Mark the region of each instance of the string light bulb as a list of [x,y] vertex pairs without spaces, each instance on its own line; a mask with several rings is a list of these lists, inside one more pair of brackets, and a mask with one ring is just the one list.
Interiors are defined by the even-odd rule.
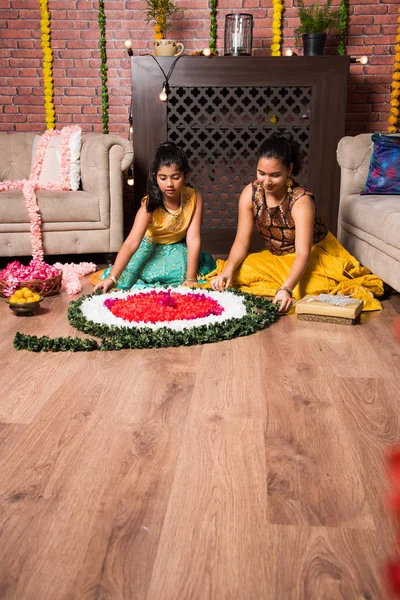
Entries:
[[207,57],[211,56],[211,49],[209,47],[205,47],[207,48],[204,48],[202,52],[204,57],[205,56]]
[[132,46],[132,41],[130,39],[126,39],[124,43],[125,47],[127,50],[129,56],[131,56],[133,55]]
[[129,186],[133,186],[134,185],[133,170],[131,167],[128,170],[128,176],[127,183]]
[[284,54],[289,57],[293,55],[293,51],[289,48],[285,50]]
[[368,64],[368,56],[364,55],[363,56],[357,57],[350,57],[350,62],[353,63],[358,63],[364,65]]
[[168,84],[164,83],[162,91],[159,95],[159,99],[163,102],[166,102],[168,99],[167,89],[167,85]]

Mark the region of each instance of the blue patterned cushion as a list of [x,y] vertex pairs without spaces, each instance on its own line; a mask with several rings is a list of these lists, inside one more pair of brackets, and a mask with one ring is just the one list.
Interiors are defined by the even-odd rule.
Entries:
[[393,136],[378,134],[372,134],[372,140],[374,143],[373,152],[371,158],[369,170],[365,188],[361,193],[363,195],[400,195],[400,136]]

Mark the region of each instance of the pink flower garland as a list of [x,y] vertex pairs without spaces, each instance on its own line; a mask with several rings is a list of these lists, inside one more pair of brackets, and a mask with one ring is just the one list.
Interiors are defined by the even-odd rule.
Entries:
[[57,262],[53,266],[62,271],[62,285],[68,294],[78,294],[81,290],[80,278],[96,270],[96,264],[87,262],[82,262],[78,264],[70,263],[63,264]]
[[[39,182],[47,147],[52,138],[60,133],[53,129],[47,130],[42,136],[38,145],[30,178],[16,181],[8,181],[0,182],[0,191],[22,190],[30,220],[30,231],[33,261],[43,262],[44,255],[43,248],[40,211],[35,191],[39,189],[49,191],[68,191],[70,187],[70,157],[69,140],[72,133],[81,130],[78,125],[64,127],[61,131],[61,163],[60,167],[61,175],[61,182]],[[77,294],[81,289],[79,277],[93,272],[97,267],[94,263],[66,264],[57,263],[58,267],[63,273],[63,285],[69,294]],[[7,282],[7,289],[2,293],[12,294],[18,282],[15,276],[15,268],[7,271],[8,267],[2,271],[3,277]],[[43,266],[50,267],[44,263]],[[47,270],[43,269],[43,273]]]

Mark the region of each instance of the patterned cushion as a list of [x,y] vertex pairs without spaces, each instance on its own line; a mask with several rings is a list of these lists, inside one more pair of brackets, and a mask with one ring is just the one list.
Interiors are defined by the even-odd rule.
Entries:
[[400,136],[393,136],[378,134],[372,134],[372,140],[374,143],[373,152],[371,158],[369,170],[365,188],[361,193],[363,195],[400,195]]

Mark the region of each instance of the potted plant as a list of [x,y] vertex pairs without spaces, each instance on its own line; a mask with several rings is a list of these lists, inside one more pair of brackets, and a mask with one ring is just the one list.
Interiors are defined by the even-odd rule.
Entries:
[[327,0],[326,4],[322,6],[317,2],[305,7],[304,0],[298,0],[298,15],[300,19],[301,25],[295,29],[295,36],[296,44],[299,45],[301,35],[303,42],[304,55],[314,56],[323,54],[324,46],[328,29],[339,27],[340,19],[340,11],[331,9],[332,0]]
[[179,11],[172,0],[145,0],[148,7],[146,12],[147,18],[147,23],[154,23],[154,51],[157,56],[177,56],[183,53],[184,47],[181,43],[171,39],[166,39],[166,32],[170,30],[172,26],[171,19],[176,16]]

